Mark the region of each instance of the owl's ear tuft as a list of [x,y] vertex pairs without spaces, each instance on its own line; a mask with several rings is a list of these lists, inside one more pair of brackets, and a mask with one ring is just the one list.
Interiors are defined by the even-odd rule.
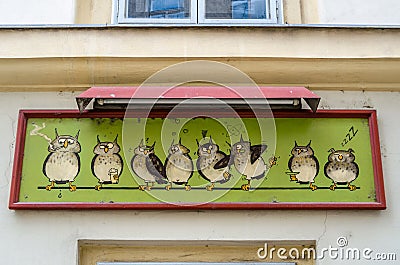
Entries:
[[353,153],[355,151],[351,148],[349,148],[348,151],[349,153]]
[[311,139],[307,145],[307,147],[310,147],[311,143]]
[[200,146],[198,139],[196,139],[197,146]]
[[143,140],[142,138],[139,144],[140,147],[144,146],[143,145]]
[[244,142],[242,135],[242,133],[240,137],[240,142]]
[[210,144],[214,143],[212,141],[212,137],[210,136],[209,140],[209,144]]
[[181,138],[179,138],[179,145],[183,145],[181,143]]
[[55,130],[55,135],[57,139],[59,136],[57,129],[56,127]]
[[75,137],[77,139],[78,139],[80,131],[79,129]]
[[227,141],[226,140],[226,144],[230,147],[232,147],[230,143]]
[[151,147],[151,149],[154,149],[156,142],[155,140],[153,144]]
[[328,152],[334,153],[335,151],[334,147],[333,149],[332,147]]
[[117,143],[118,138],[118,134],[117,134],[113,142],[116,143]]
[[298,147],[297,141],[295,141],[295,147]]
[[101,142],[99,138],[99,135],[97,135],[97,143],[100,143]]

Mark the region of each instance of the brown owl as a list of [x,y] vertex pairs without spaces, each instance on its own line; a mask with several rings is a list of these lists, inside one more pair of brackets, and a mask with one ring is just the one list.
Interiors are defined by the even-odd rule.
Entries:
[[292,155],[288,162],[288,166],[291,172],[291,181],[296,181],[301,184],[309,184],[309,186],[313,191],[317,189],[317,186],[313,184],[315,178],[318,174],[319,170],[319,164],[318,159],[314,156],[314,152],[311,146],[311,141],[305,146],[299,146],[295,140],[295,145],[292,149],[291,153]]

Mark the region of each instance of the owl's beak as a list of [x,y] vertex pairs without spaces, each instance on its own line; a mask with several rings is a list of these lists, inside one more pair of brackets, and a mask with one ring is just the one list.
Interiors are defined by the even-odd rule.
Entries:
[[339,155],[338,157],[340,161],[341,160],[343,159],[343,155]]
[[67,148],[68,144],[68,141],[64,141],[64,145],[63,143],[64,148]]
[[109,150],[106,146],[104,149],[104,150],[106,154]]
[[146,150],[145,149],[144,154],[147,155],[148,151]]
[[303,151],[299,150],[298,150],[298,155]]
[[207,153],[210,154],[211,154],[211,150],[207,150]]

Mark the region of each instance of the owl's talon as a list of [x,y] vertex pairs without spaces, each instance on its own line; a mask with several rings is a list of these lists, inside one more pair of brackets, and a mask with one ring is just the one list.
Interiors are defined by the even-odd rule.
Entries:
[[290,175],[290,181],[298,181],[297,177],[295,176],[297,175]]
[[243,184],[241,187],[241,189],[245,191],[249,191],[250,187],[250,185],[248,184]]
[[214,185],[215,184],[210,184],[212,185],[207,185],[206,188],[207,191],[213,191]]
[[223,176],[226,180],[230,178],[231,174],[230,173],[226,171],[227,172],[224,172]]
[[69,191],[70,190],[72,192],[76,191],[77,187],[76,189],[76,185],[70,185]]
[[168,185],[164,188],[168,191],[171,189],[172,185]]
[[357,189],[358,188],[354,185],[351,185],[349,182],[348,187],[350,191],[353,191]]
[[189,185],[185,185],[185,189],[186,191],[190,191],[191,190],[191,186]]
[[311,183],[310,182],[310,186],[309,186],[313,192],[314,191],[317,190],[317,186]]
[[96,185],[95,188],[95,190],[100,191],[102,187],[101,183],[100,185]]
[[47,185],[46,188],[47,191],[51,191],[51,190],[53,186],[51,185]]
[[331,185],[329,188],[331,191],[334,191],[336,187],[336,184]]
[[144,191],[146,188],[146,186],[141,185],[140,184],[138,188],[140,191]]
[[152,188],[152,186],[147,186],[146,189],[148,191],[150,191]]

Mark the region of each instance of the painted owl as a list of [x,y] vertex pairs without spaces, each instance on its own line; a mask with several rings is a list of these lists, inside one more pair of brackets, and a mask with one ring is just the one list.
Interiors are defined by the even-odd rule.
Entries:
[[48,149],[49,153],[45,160],[43,164],[43,171],[44,175],[48,178],[51,184],[46,186],[46,190],[50,191],[56,184],[64,184],[68,183],[70,191],[76,191],[76,186],[72,184],[77,176],[80,170],[80,158],[78,153],[81,151],[81,147],[78,141],[79,131],[77,132],[76,136],[64,135],[59,135],[56,128],[55,130],[56,138],[49,144]]
[[225,183],[230,179],[231,175],[229,172],[229,157],[223,152],[219,150],[219,146],[213,143],[211,136],[209,142],[201,145],[199,145],[198,152],[199,157],[196,164],[199,174],[205,179],[212,184],[206,186],[207,191],[212,191],[214,187],[216,182],[221,183]]
[[172,183],[180,185],[185,184],[185,190],[189,191],[192,188],[188,185],[188,181],[193,174],[193,163],[191,157],[189,156],[190,150],[186,147],[181,144],[181,138],[178,144],[174,144],[173,141],[168,152],[169,154],[165,162],[165,175],[167,178],[169,183],[166,187],[166,190],[170,190],[172,186]]
[[319,163],[317,159],[314,155],[314,152],[310,145],[311,145],[311,141],[305,146],[299,146],[295,140],[295,145],[291,152],[292,155],[288,162],[288,166],[290,170],[291,181],[296,181],[302,184],[309,183],[309,186],[313,191],[317,189],[317,186],[313,184],[315,178],[318,174],[319,170]]
[[121,156],[119,155],[120,147],[117,142],[118,134],[113,142],[101,142],[98,135],[97,138],[97,144],[94,148],[93,152],[95,155],[92,160],[91,165],[91,169],[93,174],[98,180],[99,184],[95,186],[95,189],[99,191],[103,186],[103,184],[118,184],[120,176],[122,172],[123,168],[123,162]]
[[[131,167],[133,171],[137,176],[145,181],[146,186],[139,185],[140,190],[150,190],[156,181],[159,184],[166,184],[167,182],[165,178],[165,172],[164,167],[160,159],[155,155],[154,150],[155,143],[151,146],[145,145],[142,139],[138,147],[136,147],[134,151],[135,155],[133,157],[131,161]],[[148,185],[151,184],[151,186]]]
[[241,135],[240,141],[231,146],[231,163],[233,163],[237,171],[241,174],[245,176],[248,183],[241,186],[242,190],[248,191],[251,186],[251,179],[260,179],[264,177],[267,167],[261,155],[267,148],[267,145],[251,145],[250,141],[244,141]]
[[350,149],[346,150],[336,150],[333,148],[329,150],[330,153],[328,157],[328,161],[324,167],[324,172],[325,176],[332,180],[333,184],[330,186],[330,190],[334,191],[338,183],[339,184],[346,184],[350,191],[354,191],[358,188],[354,185],[351,185],[351,182],[357,178],[359,174],[359,169],[358,165],[354,162],[355,160],[354,150]]

